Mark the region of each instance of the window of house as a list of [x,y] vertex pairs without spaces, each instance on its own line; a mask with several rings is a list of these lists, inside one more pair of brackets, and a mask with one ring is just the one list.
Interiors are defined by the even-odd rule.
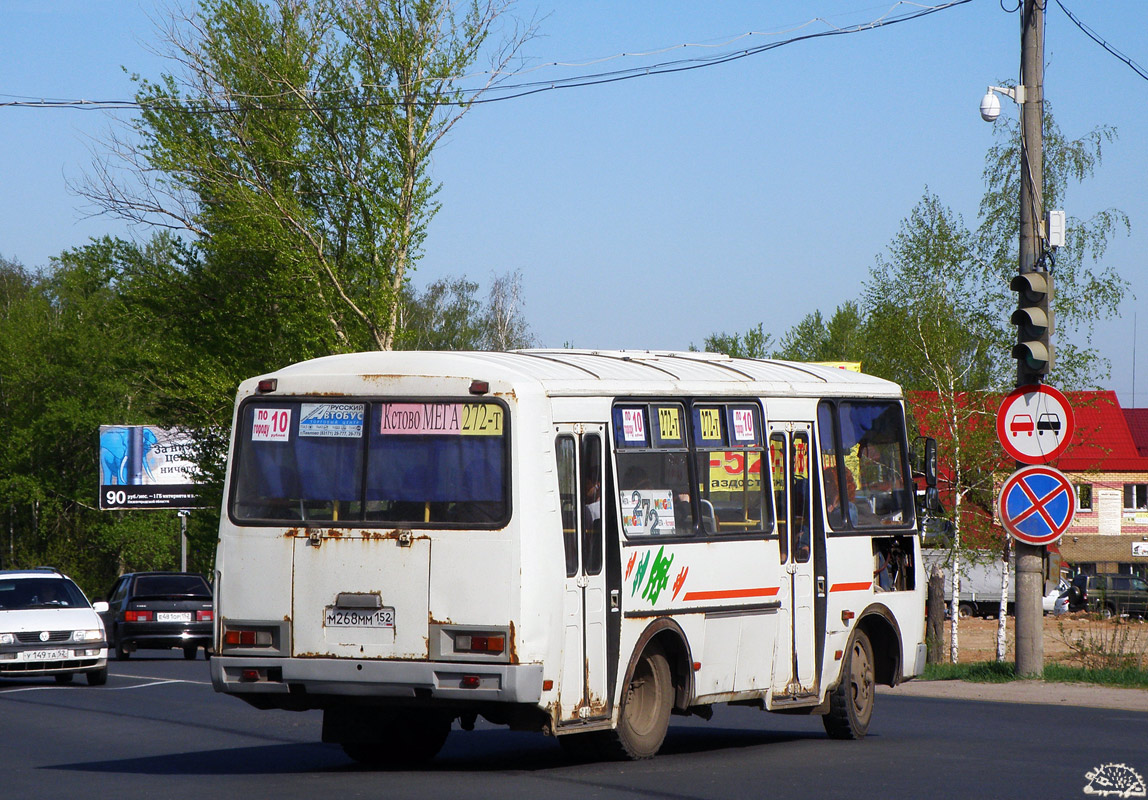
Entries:
[[1124,510],[1139,510],[1148,509],[1148,484],[1139,483],[1141,484],[1124,484],[1124,500],[1123,504]]
[[1092,511],[1092,484],[1078,484],[1075,486],[1077,497],[1077,510],[1084,512]]

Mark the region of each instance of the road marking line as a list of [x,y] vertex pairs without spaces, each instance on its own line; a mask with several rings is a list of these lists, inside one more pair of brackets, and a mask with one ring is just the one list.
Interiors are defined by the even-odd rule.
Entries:
[[[147,676],[139,676],[153,682],[117,687],[99,687],[101,691],[119,691],[143,688],[162,685],[183,683],[196,685],[211,686],[210,682],[196,681],[180,679],[169,679],[151,678]],[[35,691],[68,690],[76,687],[68,685],[53,685],[49,686],[38,686],[7,689],[0,689],[0,694],[15,693]],[[116,676],[132,678],[137,676]]]

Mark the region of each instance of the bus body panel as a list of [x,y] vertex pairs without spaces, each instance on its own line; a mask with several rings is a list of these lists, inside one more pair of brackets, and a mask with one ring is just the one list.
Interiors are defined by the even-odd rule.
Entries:
[[[723,701],[756,699],[770,709],[819,704],[841,679],[842,656],[859,626],[887,625],[895,682],[917,673],[923,645],[924,574],[917,568],[913,585],[882,593],[874,582],[875,541],[897,542],[915,567],[920,549],[912,520],[888,530],[843,533],[825,528],[826,501],[819,488],[814,494],[821,552],[803,568],[786,561],[778,525],[762,532],[687,537],[627,534],[620,524],[614,406],[642,398],[751,404],[760,409],[762,430],[804,431],[810,448],[819,447],[818,402],[834,398],[901,403],[899,387],[869,376],[803,364],[738,360],[699,354],[528,351],[520,353],[396,353],[335,356],[291,366],[271,375],[267,402],[320,396],[365,405],[393,402],[499,403],[506,410],[509,515],[503,525],[473,528],[424,524],[246,524],[231,514],[242,409],[247,398],[261,398],[258,378],[243,383],[238,394],[217,560],[217,642],[211,670],[215,687],[264,707],[324,708],[344,697],[455,704],[456,708],[533,707],[559,735],[618,723],[630,670],[651,637],[673,658],[681,708]],[[602,487],[614,516],[601,530],[602,569],[587,574],[582,550],[572,571],[567,550],[570,500],[559,493],[558,437],[600,437],[604,455]],[[462,651],[460,642],[504,643],[501,651]],[[263,643],[267,631],[275,636],[272,648],[248,647],[244,635]],[[331,614],[359,607],[364,617]]]

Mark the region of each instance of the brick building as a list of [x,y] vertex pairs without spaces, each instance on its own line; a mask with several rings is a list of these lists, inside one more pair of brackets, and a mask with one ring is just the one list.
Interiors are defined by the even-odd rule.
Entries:
[[1133,573],[1148,578],[1148,409],[1122,409],[1114,391],[1070,393],[1069,397],[1074,409],[1076,428],[1071,445],[1052,465],[1067,475],[1077,487],[1078,509],[1074,521],[1058,544],[1064,562],[1086,573],[1111,572]]

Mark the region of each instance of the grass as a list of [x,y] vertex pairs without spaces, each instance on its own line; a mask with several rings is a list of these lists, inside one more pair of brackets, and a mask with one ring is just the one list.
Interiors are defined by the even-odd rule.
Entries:
[[1091,669],[1060,664],[1051,664],[1044,667],[1043,676],[1045,681],[1084,683],[1115,687],[1148,689],[1148,671],[1134,668],[1112,669]]
[[1002,683],[1016,680],[1015,665],[1010,662],[986,661],[988,662],[966,662],[954,664],[950,662],[927,664],[921,678],[925,680],[962,680],[971,682],[992,683]]
[[[1042,678],[1046,681],[1080,683],[1127,688],[1148,689],[1148,670],[1133,668],[1114,669],[1074,667],[1061,664],[1050,664],[1044,667]],[[983,683],[1003,683],[1017,680],[1014,662],[980,662],[927,664],[921,680],[958,680]]]

